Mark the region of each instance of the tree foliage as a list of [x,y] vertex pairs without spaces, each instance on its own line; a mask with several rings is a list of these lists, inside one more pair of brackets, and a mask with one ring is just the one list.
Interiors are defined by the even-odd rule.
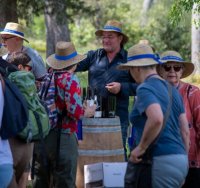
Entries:
[[[192,10],[195,3],[197,5],[193,11],[197,12],[195,13],[200,13],[200,0],[174,0],[173,4],[171,8],[170,14],[171,22],[174,24],[172,25],[178,24],[185,14],[186,12],[190,12],[190,14]],[[200,20],[196,20],[196,23],[199,24]]]
[[[29,25],[31,22],[32,24],[34,16],[38,16],[44,13],[45,5],[45,0],[16,0],[17,2],[17,12],[20,19],[25,19]],[[51,11],[53,12],[57,11],[58,8],[64,4],[67,8],[66,11],[67,17],[68,17],[70,22],[73,22],[74,20],[74,15],[78,15],[77,14],[81,15],[87,14],[85,15],[90,15],[95,11],[90,8],[86,6],[83,0],[75,0],[77,1],[71,0],[52,0],[51,3],[52,3],[52,7],[54,7]],[[62,21],[62,11],[60,12],[60,16],[58,19],[58,21]]]

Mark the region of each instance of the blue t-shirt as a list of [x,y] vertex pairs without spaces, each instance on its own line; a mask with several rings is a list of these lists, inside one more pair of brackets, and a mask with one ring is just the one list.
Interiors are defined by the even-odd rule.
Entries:
[[[149,105],[157,103],[160,104],[162,110],[164,115],[165,115],[166,110],[170,99],[169,99],[167,82],[163,80],[153,77],[151,77],[139,86],[137,90],[137,98],[134,106],[132,111],[130,115],[130,120],[136,130],[137,135],[136,140],[138,144],[140,141],[147,117],[145,111]],[[159,139],[153,147],[153,156],[165,155],[172,154],[186,154],[185,149],[180,130],[179,118],[180,114],[185,113],[182,99],[176,88],[172,86],[172,105],[168,119],[164,129],[161,134]]]

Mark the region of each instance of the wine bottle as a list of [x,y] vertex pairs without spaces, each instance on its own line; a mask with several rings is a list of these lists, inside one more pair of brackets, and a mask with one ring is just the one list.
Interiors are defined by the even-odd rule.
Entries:
[[102,97],[102,117],[104,118],[108,118],[109,116],[108,102],[108,97]]
[[95,103],[97,107],[96,108],[96,109],[94,117],[96,118],[100,118],[102,115],[102,113],[100,103],[100,98],[98,97],[100,97],[97,92],[97,90],[98,89],[94,88],[94,105]]
[[109,106],[109,116],[110,118],[114,118],[115,116],[116,101],[116,97],[114,96],[109,96],[109,100],[108,104],[109,102],[108,108]]

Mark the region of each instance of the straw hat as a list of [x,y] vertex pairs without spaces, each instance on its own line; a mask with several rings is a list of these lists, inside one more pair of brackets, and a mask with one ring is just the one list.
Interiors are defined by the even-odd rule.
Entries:
[[75,47],[73,43],[69,42],[68,42],[61,41],[56,44],[56,50],[55,54],[53,54],[47,58],[47,64],[54,69],[56,69],[58,70],[66,68],[72,65],[74,65],[78,63],[87,57],[85,55],[81,55],[77,54]]
[[174,51],[167,51],[165,52],[160,55],[161,61],[165,61],[166,63],[169,62],[177,62],[184,65],[183,73],[182,74],[181,78],[184,78],[190,75],[194,70],[194,65],[193,63],[184,61],[180,54],[178,52]]
[[0,36],[0,57],[7,54],[9,52],[7,50],[2,43],[2,38]]
[[7,34],[16,36],[21,38],[27,42],[29,42],[24,36],[23,28],[20,24],[12,22],[8,22],[5,27],[0,33],[2,35]]
[[138,43],[140,44],[137,44],[128,49],[128,56],[127,63],[119,65],[118,68],[124,70],[130,69],[132,67],[139,67],[144,66],[157,65],[163,63],[159,61],[159,58],[157,54],[154,54],[152,47],[147,44],[142,43]]
[[111,31],[119,33],[123,35],[123,38],[122,43],[124,44],[128,41],[128,37],[122,32],[122,23],[118,22],[120,21],[112,20],[111,20],[107,21],[107,22],[103,29],[97,30],[95,33],[96,36],[102,36],[103,32],[106,31]]

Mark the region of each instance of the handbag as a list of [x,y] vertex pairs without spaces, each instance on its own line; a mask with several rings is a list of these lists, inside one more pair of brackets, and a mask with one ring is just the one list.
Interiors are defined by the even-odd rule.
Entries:
[[167,119],[168,119],[172,102],[172,87],[168,82],[168,92],[170,100],[170,101],[168,104],[167,109],[165,113],[163,124],[162,128],[159,134],[150,145],[145,152],[142,157],[142,161],[138,163],[134,163],[130,161],[128,161],[124,179],[124,187],[127,188],[152,188],[152,162],[153,164],[152,149],[154,145],[155,145],[159,138],[166,124]]

